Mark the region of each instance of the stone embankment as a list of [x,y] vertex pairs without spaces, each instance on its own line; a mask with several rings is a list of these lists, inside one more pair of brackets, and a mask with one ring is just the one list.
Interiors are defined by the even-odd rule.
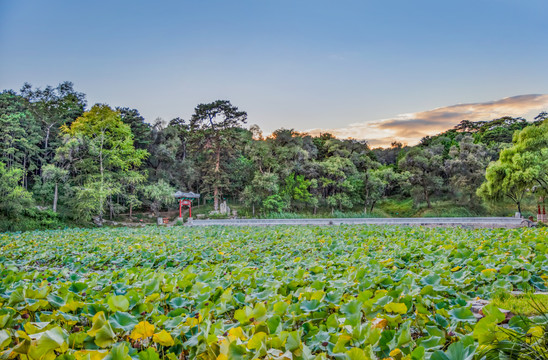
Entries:
[[486,228],[507,228],[530,227],[535,224],[531,221],[519,218],[505,217],[467,217],[465,218],[335,218],[313,219],[226,219],[204,220],[193,220],[187,223],[188,226],[263,226],[286,225],[311,225],[315,226],[340,225],[376,225],[385,226],[389,225],[410,226],[445,227]]

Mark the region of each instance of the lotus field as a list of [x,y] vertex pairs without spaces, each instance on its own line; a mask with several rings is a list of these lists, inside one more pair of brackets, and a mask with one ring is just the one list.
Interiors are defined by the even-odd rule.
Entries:
[[548,271],[548,231],[544,229],[481,230],[358,226],[302,227],[279,226],[266,228],[223,228],[151,227],[139,229],[86,229],[0,234],[0,358],[41,359],[297,359],[329,358],[346,359],[465,359],[505,337],[509,330],[525,334],[544,331],[514,317],[509,323],[507,332],[499,331],[504,316],[494,305],[484,308],[484,318],[478,320],[470,310],[470,302],[478,298],[488,299],[499,290],[545,290]]

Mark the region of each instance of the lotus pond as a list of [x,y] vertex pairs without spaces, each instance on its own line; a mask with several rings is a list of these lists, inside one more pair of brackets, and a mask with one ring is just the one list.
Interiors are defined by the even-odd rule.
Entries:
[[[499,290],[545,290],[548,271],[548,231],[544,229],[508,229],[482,230],[348,226],[316,227],[279,226],[264,228],[200,228],[84,229],[0,234],[0,357],[28,359],[255,359],[310,359],[314,358],[363,359],[375,358],[412,359],[465,359],[507,333],[496,331],[505,316],[494,306],[484,308],[485,317],[478,321],[470,309],[470,302],[476,298],[488,299]],[[515,317],[508,324],[510,330],[521,333],[542,331]]]

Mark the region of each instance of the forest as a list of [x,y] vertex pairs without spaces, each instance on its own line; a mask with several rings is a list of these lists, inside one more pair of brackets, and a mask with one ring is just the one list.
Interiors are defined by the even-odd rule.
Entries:
[[339,139],[328,133],[315,136],[290,129],[280,129],[267,136],[248,118],[247,113],[227,100],[217,100],[196,106],[190,119],[181,119],[145,121],[137,109],[101,104],[88,106],[85,93],[77,92],[71,82],[64,82],[55,87],[36,88],[27,83],[18,91],[5,89],[0,95],[0,231],[57,228],[72,224],[87,225],[120,218],[143,221],[143,214],[158,216],[164,211],[177,209],[173,195],[178,190],[200,193],[199,207],[206,216],[217,216],[220,203],[226,200],[240,217],[327,216],[483,216],[523,214],[536,214],[548,188],[548,113],[542,112],[532,120],[511,116],[474,122],[463,119],[458,125],[440,134],[423,138],[415,147],[396,142],[386,148],[371,148],[365,140]]

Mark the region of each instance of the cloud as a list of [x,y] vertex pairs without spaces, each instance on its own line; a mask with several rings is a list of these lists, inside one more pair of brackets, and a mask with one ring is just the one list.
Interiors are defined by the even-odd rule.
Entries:
[[398,141],[412,145],[416,144],[422,137],[439,133],[453,127],[463,120],[477,121],[494,119],[504,116],[510,116],[514,117],[525,116],[534,111],[540,111],[548,109],[548,94],[530,94],[510,97],[494,101],[479,103],[458,104],[420,112],[401,114],[392,118],[351,124],[345,127],[330,129],[313,129],[306,131],[312,134],[316,134],[328,132],[340,138],[366,139],[371,146],[387,146],[394,141]]

